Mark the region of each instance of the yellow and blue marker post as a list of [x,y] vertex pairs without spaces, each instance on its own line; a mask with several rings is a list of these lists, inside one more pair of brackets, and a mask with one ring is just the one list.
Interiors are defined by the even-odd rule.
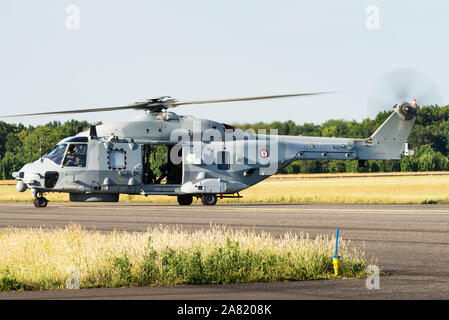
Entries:
[[340,259],[340,256],[338,256],[338,242],[339,232],[339,228],[337,228],[336,235],[335,253],[336,254],[332,257],[333,259],[334,273],[337,278],[338,275]]

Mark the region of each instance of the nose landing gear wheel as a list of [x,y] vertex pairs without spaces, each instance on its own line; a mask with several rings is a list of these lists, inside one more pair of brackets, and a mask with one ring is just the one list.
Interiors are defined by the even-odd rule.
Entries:
[[202,196],[201,200],[203,205],[208,206],[215,205],[217,202],[217,196],[213,194],[208,194],[203,196]]
[[34,204],[36,208],[43,208],[47,207],[48,203],[48,200],[46,198],[42,197],[39,197],[34,200]]
[[191,205],[193,201],[193,196],[191,195],[181,195],[177,197],[178,204],[182,206],[184,206]]

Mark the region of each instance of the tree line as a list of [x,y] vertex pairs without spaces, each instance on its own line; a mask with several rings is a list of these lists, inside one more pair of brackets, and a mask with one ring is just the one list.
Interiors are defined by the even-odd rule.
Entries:
[[[334,160],[304,160],[296,161],[283,169],[282,173],[317,173],[340,172],[379,172],[408,171],[436,171],[449,170],[449,106],[424,106],[419,111],[415,125],[408,140],[415,152],[412,157],[404,157],[400,160],[368,160],[365,167],[358,167],[358,161]],[[85,121],[72,120],[63,124],[55,121],[39,126],[25,126],[21,124],[10,124],[0,121],[0,179],[12,179],[12,172],[17,171],[25,164],[34,161],[64,138],[75,135],[82,130],[88,129],[92,125]],[[360,122],[343,120],[329,120],[319,125],[311,123],[297,124],[293,121],[249,124],[236,124],[235,126],[243,130],[252,129],[256,131],[260,129],[277,129],[280,135],[366,138],[370,136],[391,113],[385,111],[377,114],[374,119],[367,118]]]
[[0,179],[12,179],[12,172],[20,170],[24,164],[32,162],[36,160],[42,155],[51,150],[58,142],[67,137],[76,135],[77,133],[90,127],[89,123],[85,121],[80,121],[72,120],[63,124],[57,120],[41,126],[30,126],[26,127],[21,124],[9,124],[4,122],[0,122]]

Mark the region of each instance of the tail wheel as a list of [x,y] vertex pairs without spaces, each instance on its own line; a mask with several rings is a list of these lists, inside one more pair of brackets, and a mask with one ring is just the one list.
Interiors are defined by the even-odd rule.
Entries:
[[203,205],[209,205],[207,206],[215,205],[217,202],[217,196],[214,194],[209,194],[202,196],[201,200]]
[[191,205],[193,201],[193,196],[191,195],[181,195],[177,197],[178,204],[182,206],[184,206]]
[[39,197],[34,200],[34,204],[36,208],[43,208],[47,207],[48,203],[48,200],[46,198],[42,197]]

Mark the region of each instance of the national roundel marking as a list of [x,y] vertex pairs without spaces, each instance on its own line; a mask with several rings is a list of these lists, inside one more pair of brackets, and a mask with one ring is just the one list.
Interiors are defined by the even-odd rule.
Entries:
[[263,158],[267,158],[269,155],[269,153],[267,149],[261,149],[260,152],[260,156]]

